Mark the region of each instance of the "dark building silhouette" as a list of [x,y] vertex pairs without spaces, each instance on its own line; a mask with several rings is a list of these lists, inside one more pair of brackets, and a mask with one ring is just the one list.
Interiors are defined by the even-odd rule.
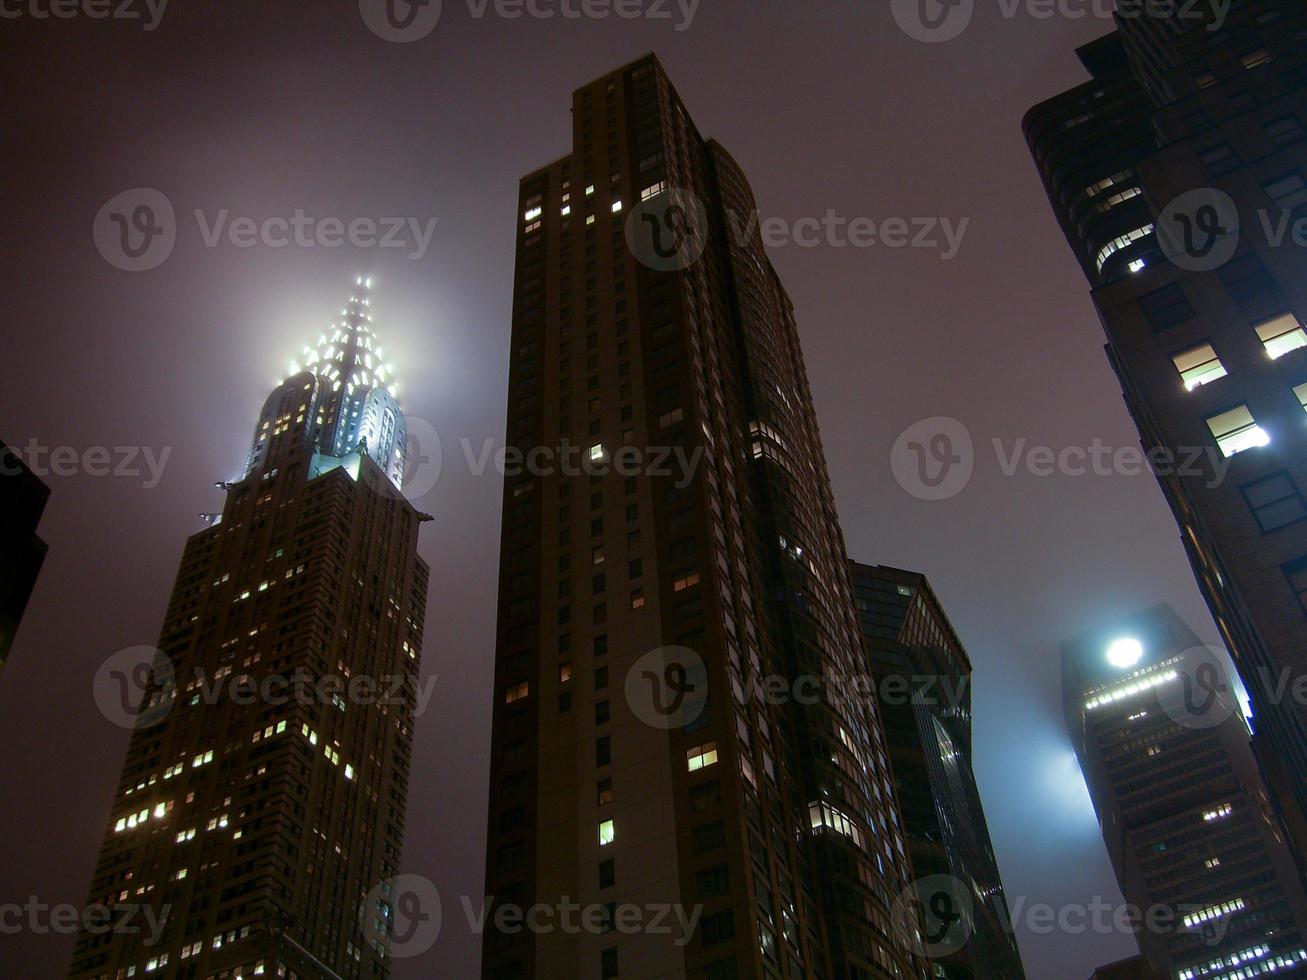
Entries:
[[47,552],[47,545],[36,533],[50,490],[10,448],[0,442],[0,672],[3,669]]
[[150,670],[90,891],[92,906],[149,905],[165,925],[159,938],[133,931],[82,928],[70,974],[79,980],[142,978],[377,978],[389,975],[387,944],[395,916],[386,882],[399,872],[428,572],[416,551],[421,517],[399,492],[404,462],[404,423],[372,326],[367,281],[360,280],[343,314],[264,404],[243,477],[227,486],[226,506],[215,524],[188,539],[154,658],[137,665]]
[[1168,606],[1157,606],[1063,644],[1065,718],[1125,901],[1143,912],[1136,935],[1142,952],[1155,967],[1178,980],[1307,975],[1307,900],[1251,751],[1250,732],[1218,659]]
[[573,902],[609,913],[656,903],[703,912],[688,936],[611,929],[564,934],[486,931],[483,975],[490,978],[919,978],[926,970],[917,937],[897,927],[894,910],[912,875],[876,706],[791,695],[799,679],[866,670],[837,518],[791,305],[756,235],[740,230],[755,207],[746,178],[722,146],[702,138],[658,62],[651,55],[586,85],[573,95],[573,151],[520,181],[507,445],[534,461],[508,474],[505,487],[486,889],[502,905]]
[[1098,968],[1089,980],[1168,980],[1168,975],[1154,967],[1144,956],[1138,956]]
[[1213,19],[1211,4],[1191,5],[1184,16],[1141,15],[1118,19],[1119,31],[1081,51],[1095,79],[1030,111],[1024,128],[1055,211],[1093,287],[1093,299],[1106,333],[1108,355],[1177,523],[1194,573],[1253,702],[1256,753],[1300,856],[1307,851],[1307,704],[1282,694],[1303,678],[1307,662],[1307,484],[1307,330],[1307,252],[1290,231],[1307,213],[1307,7],[1297,2],[1250,0]]
[[1015,938],[1008,928],[1011,919],[972,766],[971,699],[972,665],[927,578],[919,573],[849,561],[853,590],[864,641],[880,694],[881,712],[915,878],[927,881],[946,876],[960,883],[956,893],[969,896],[970,925],[962,949],[933,957],[934,976],[948,980],[1021,980],[1025,976]]

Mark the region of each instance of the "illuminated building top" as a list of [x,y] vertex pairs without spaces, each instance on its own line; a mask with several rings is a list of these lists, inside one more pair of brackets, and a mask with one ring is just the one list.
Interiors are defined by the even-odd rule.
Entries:
[[367,455],[379,465],[397,488],[402,486],[407,427],[397,398],[398,388],[392,366],[385,363],[383,350],[373,329],[369,278],[359,278],[332,329],[303,350],[304,366],[292,361],[289,375],[265,402],[251,447],[246,470],[247,477],[270,461],[275,437],[293,431],[314,448],[314,472],[337,466],[348,466],[361,455]]

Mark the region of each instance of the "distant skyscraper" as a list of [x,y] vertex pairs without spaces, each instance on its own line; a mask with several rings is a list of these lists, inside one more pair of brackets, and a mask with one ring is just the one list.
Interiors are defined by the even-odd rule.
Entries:
[[[961,936],[962,948],[952,952],[951,943],[943,940],[933,960],[934,976],[948,980],[1025,980],[1016,940],[1009,928],[1011,919],[972,766],[971,711],[971,663],[932,588],[921,573],[849,562],[862,633],[881,695],[882,716],[914,874],[920,882],[950,877],[962,887],[949,900],[965,900],[969,922]],[[932,895],[925,894],[920,899],[928,911]]]
[[[136,723],[91,889],[91,902],[108,906],[147,904],[166,924],[159,942],[134,932],[83,929],[70,975],[81,980],[140,978],[378,978],[389,974],[383,946],[394,917],[383,882],[399,871],[428,572],[416,551],[421,517],[401,495],[405,425],[371,325],[368,284],[361,279],[340,318],[268,399],[259,420],[243,478],[229,485],[222,519],[187,542],[153,665],[146,696],[134,708]],[[127,682],[116,670],[101,683]]]
[[1307,211],[1307,10],[1300,0],[1251,0],[1233,5],[1175,4],[1170,17],[1148,4],[1120,22],[1120,31],[1081,50],[1094,79],[1031,110],[1024,127],[1055,211],[1088,278],[1107,337],[1107,351],[1146,449],[1156,455],[1158,475],[1201,589],[1252,699],[1258,759],[1300,854],[1307,854],[1307,703],[1283,695],[1307,674],[1307,420],[1307,251],[1293,235]]
[[50,490],[10,448],[0,442],[0,672],[7,660],[18,627],[44,561],[47,547],[36,532]]
[[[912,878],[877,707],[792,695],[804,676],[864,674],[865,660],[845,567],[844,550],[791,305],[756,235],[742,235],[755,206],[744,174],[718,144],[702,139],[658,62],[651,55],[579,89],[573,99],[573,152],[521,181],[507,443],[532,465],[508,472],[504,500],[487,886],[501,905],[577,903],[629,923],[625,930],[486,931],[483,975],[496,980],[515,978],[919,978],[925,974],[917,940],[895,926],[893,908]],[[639,929],[639,914],[651,904],[701,912],[695,928],[663,935]],[[763,695],[758,687],[772,677],[785,689]]]
[[1154,965],[1178,980],[1307,975],[1307,901],[1251,752],[1248,727],[1217,660],[1168,606],[1158,606],[1063,645],[1065,716],[1119,884],[1127,902],[1141,910],[1160,909],[1170,918],[1145,919],[1138,933],[1141,950]]

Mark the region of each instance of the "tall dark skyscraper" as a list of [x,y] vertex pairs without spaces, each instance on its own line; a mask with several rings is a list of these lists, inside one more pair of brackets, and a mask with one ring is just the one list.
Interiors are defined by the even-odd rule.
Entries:
[[1141,950],[1154,966],[1179,980],[1307,975],[1307,899],[1252,754],[1249,730],[1217,660],[1168,606],[1157,606],[1063,645],[1065,716],[1117,879],[1127,902],[1143,911],[1138,936]]
[[49,495],[49,489],[10,448],[0,442],[0,671],[2,671],[47,552],[46,545],[36,532]]
[[[163,925],[157,938],[134,930],[83,929],[70,975],[81,980],[123,980],[128,977],[225,978],[371,978],[388,976],[385,942],[394,917],[384,883],[399,871],[428,573],[416,550],[421,517],[401,495],[406,427],[372,325],[367,281],[360,280],[343,314],[264,404],[243,478],[229,485],[221,519],[187,541],[154,660],[112,659],[96,693],[107,715],[135,716],[135,726],[91,888],[91,904],[107,906],[146,905]],[[135,700],[127,696],[132,669],[149,668],[149,683]]]
[[894,908],[912,875],[876,704],[793,696],[802,678],[866,673],[847,566],[791,304],[756,236],[739,231],[756,208],[744,174],[722,147],[701,137],[657,60],[650,55],[573,94],[573,152],[521,180],[507,442],[529,465],[508,473],[504,498],[487,883],[499,905],[575,902],[609,921],[653,905],[671,905],[696,922],[667,936],[641,928],[486,932],[483,972],[488,978],[920,978],[926,973],[917,935],[895,927]]
[[1138,956],[1097,968],[1089,980],[1168,980],[1168,975],[1154,967],[1146,957]]
[[[931,586],[921,573],[850,562],[849,567],[863,637],[881,696],[882,717],[915,877],[928,892],[919,897],[925,910],[942,894],[966,915],[966,926],[957,937],[940,934],[937,942],[928,945],[936,977],[946,980],[1024,980],[1024,974],[981,800],[972,769],[971,704],[971,663]],[[956,884],[930,895],[930,883],[950,880]]]
[[1307,252],[1299,225],[1307,205],[1307,7],[1287,0],[1249,0],[1216,14],[1210,5],[1173,5],[1184,15],[1118,17],[1119,31],[1081,51],[1093,80],[1030,111],[1025,131],[1057,215],[1089,279],[1114,369],[1175,518],[1194,573],[1252,699],[1257,756],[1300,855],[1307,854],[1307,702],[1287,695],[1307,672],[1307,485]]

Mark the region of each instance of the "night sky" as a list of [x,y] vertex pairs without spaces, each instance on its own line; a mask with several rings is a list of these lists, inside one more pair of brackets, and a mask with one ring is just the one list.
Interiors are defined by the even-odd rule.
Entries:
[[[173,3],[150,32],[138,20],[34,19],[25,0],[0,26],[3,103],[5,362],[0,438],[15,447],[141,447],[167,459],[157,487],[140,457],[138,476],[55,475],[42,529],[51,552],[0,684],[0,902],[83,903],[129,734],[103,718],[91,695],[97,666],[116,650],[155,642],[183,543],[223,501],[213,481],[239,478],[259,407],[291,358],[332,320],[356,274],[373,274],[377,330],[398,368],[404,409],[440,433],[444,466],[418,507],[437,516],[421,533],[432,575],[422,672],[437,677],[434,699],[418,722],[404,870],[432,877],[445,899],[445,930],[434,950],[395,969],[397,980],[473,976],[480,952],[459,911],[458,895],[481,895],[501,479],[472,472],[460,444],[503,440],[518,177],[570,151],[572,89],[651,50],[659,54],[703,134],[720,139],[749,175],[765,216],[970,219],[959,254],[945,262],[938,249],[779,246],[771,256],[794,301],[844,533],[853,557],[927,572],[976,665],[976,768],[1010,902],[1025,905],[1121,901],[1061,721],[1058,642],[1115,615],[1163,600],[1216,642],[1159,491],[1148,476],[1005,476],[991,444],[1131,447],[1138,443],[1107,362],[1085,281],[1058,231],[1019,129],[1027,108],[1085,79],[1072,49],[1112,28],[1102,17],[1006,17],[987,3],[961,38],[932,46],[905,36],[882,1],[704,0],[687,26],[673,3],[671,20],[476,18],[464,0],[446,0],[440,25],[415,44],[387,43],[369,30],[351,1]],[[437,219],[429,250],[416,259],[405,249],[207,245],[193,213],[216,216]],[[963,493],[942,502],[919,501],[897,484],[890,449],[909,424],[934,415],[961,420],[977,445],[976,473]],[[117,193],[142,186],[164,193],[178,213],[177,247],[160,267],[129,274],[102,259],[91,234],[97,211]],[[1071,980],[1135,951],[1132,937],[1022,932],[1018,935],[1031,980]],[[0,976],[35,980],[65,975],[71,935],[0,935]]]

